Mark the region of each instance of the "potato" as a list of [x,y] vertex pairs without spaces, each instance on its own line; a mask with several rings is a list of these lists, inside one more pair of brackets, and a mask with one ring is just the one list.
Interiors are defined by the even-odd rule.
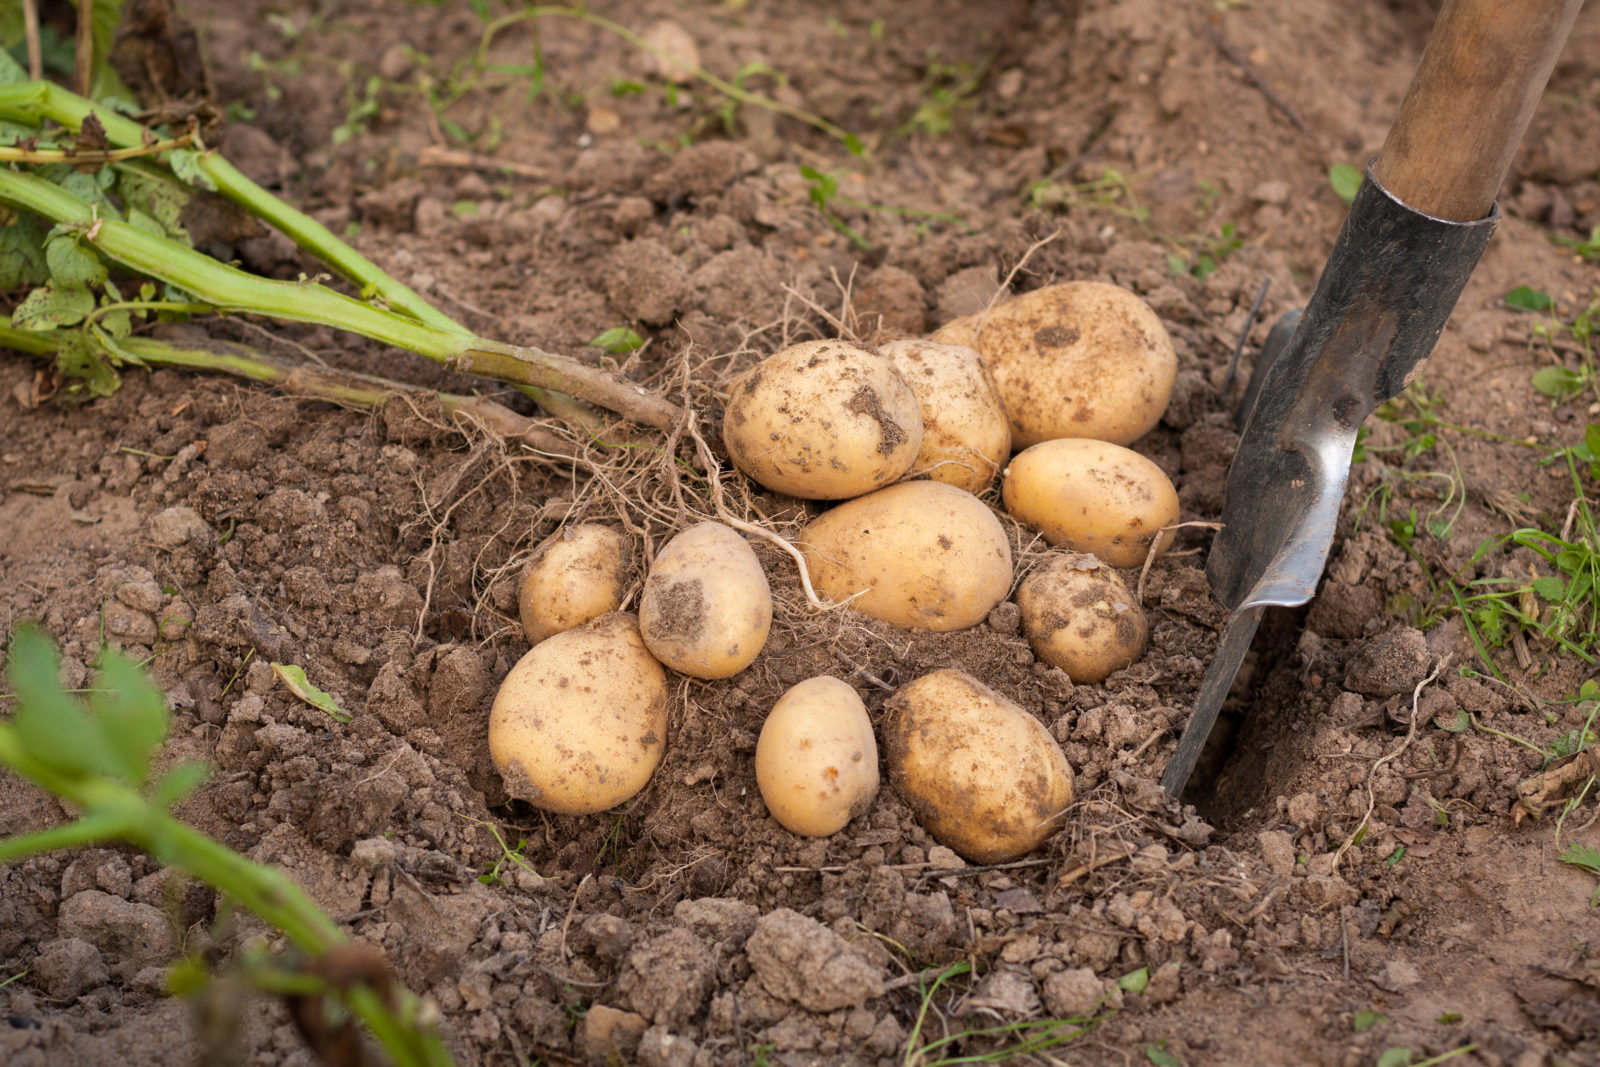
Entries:
[[1156,543],[1159,530],[1179,521],[1179,504],[1176,492],[1164,472],[1146,457],[1120,446],[1098,441],[1062,438],[1034,445],[1013,458],[1005,473],[1001,494],[1007,511],[1019,521],[1039,531],[1051,545],[1065,545],[1077,552],[1089,552],[1115,567],[1140,567],[1150,552],[1161,553],[1172,540],[1170,531]]
[[977,494],[989,487],[1010,454],[1012,432],[994,383],[975,350],[965,346],[940,344],[918,340],[900,340],[881,346],[878,352],[899,370],[918,400],[924,428],[922,444],[911,471]]
[[1065,553],[1056,555],[1021,582],[1016,597],[1025,633],[1038,658],[1063,670],[1075,683],[1095,683],[1135,662],[1144,652],[1149,635],[1145,614],[1118,574],[1091,554]]
[[800,682],[783,694],[766,718],[756,747],[756,781],[769,812],[786,830],[806,836],[829,836],[868,810],[879,788],[877,748],[870,720],[861,699],[851,686],[835,677],[819,676]]
[[946,669],[927,674],[898,690],[886,703],[884,738],[891,784],[930,835],[974,863],[1001,863],[1017,858],[1039,846],[1057,830],[1073,795],[1073,774],[1066,758],[1046,728],[1028,712],[961,671]]
[[702,679],[720,679],[740,672],[755,659],[767,638],[774,613],[768,580],[753,550],[738,532],[718,522],[704,522],[678,533],[657,554],[646,581],[640,605],[640,628],[645,645],[661,663],[683,674]]
[[837,602],[849,599],[850,606],[863,614],[899,626],[938,631],[961,630],[977,624],[1008,594],[1013,575],[1010,547],[1003,527],[990,509],[969,492],[938,482],[913,480],[836,506],[810,523],[800,541],[814,587]]
[[985,312],[952,321],[932,335],[932,341],[974,346],[991,372],[1010,421],[1014,448],[1058,438],[1087,438],[1127,445],[1155,426],[1166,407],[1176,378],[1177,364],[1171,341],[1159,318],[1138,296],[1117,286],[1093,281],[1079,281],[1049,286],[1011,299]]
[[525,567],[518,595],[521,621],[529,644],[536,644],[557,633],[579,626],[601,615],[617,610],[621,603],[631,560],[628,538],[613,528],[596,524],[582,524],[566,528],[543,545]]
[[857,346],[838,340],[800,342],[768,357],[734,384],[725,412],[724,442],[736,468],[776,492],[809,499],[842,499],[857,496],[897,481],[912,465],[922,444],[923,429],[917,400],[899,373],[885,360]]
[[665,672],[644,646],[633,614],[610,612],[580,627],[554,635],[534,647],[510,670],[492,705],[489,722],[489,750],[510,794],[544,810],[562,814],[586,814],[610,809],[634,796],[645,786],[661,759],[666,738],[668,697]]

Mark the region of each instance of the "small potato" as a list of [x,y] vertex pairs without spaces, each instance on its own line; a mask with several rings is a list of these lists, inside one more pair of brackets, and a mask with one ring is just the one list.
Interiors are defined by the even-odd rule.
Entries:
[[661,663],[683,674],[702,679],[720,679],[740,672],[754,660],[767,640],[773,613],[769,583],[753,550],[738,532],[718,522],[703,522],[674,536],[654,559],[640,603],[640,629],[646,646]]
[[946,669],[927,674],[903,687],[887,700],[884,738],[891,783],[929,834],[973,863],[1000,863],[1016,859],[1040,845],[1056,831],[1073,796],[1073,772],[1048,730],[1028,712],[961,671]]
[[819,676],[801,682],[786,691],[769,713],[758,740],[755,759],[758,786],[770,814],[789,831],[806,836],[828,836],[842,829],[853,817],[866,813],[879,789],[877,748],[870,720],[861,699],[851,686],[835,677]]
[[519,594],[520,617],[529,644],[536,644],[557,633],[579,626],[620,606],[630,564],[629,542],[625,535],[610,527],[595,524],[569,526],[544,544],[524,569]]
[[911,467],[922,444],[923,428],[916,398],[899,373],[886,360],[852,344],[836,340],[801,342],[768,357],[734,384],[724,417],[724,442],[735,467],[771,490],[806,499],[846,499],[895,482]]
[[1049,543],[1092,554],[1115,567],[1139,567],[1151,551],[1159,555],[1171,541],[1170,531],[1156,543],[1159,530],[1179,521],[1179,501],[1175,490],[1163,471],[1147,458],[1121,446],[1098,441],[1063,438],[1034,445],[1013,458],[1005,473],[1001,494],[1007,511],[1019,521],[1039,531]]
[[1075,683],[1095,683],[1135,662],[1144,653],[1148,637],[1148,625],[1143,611],[1118,574],[1091,554],[1067,553],[1056,555],[1021,582],[1015,599],[1021,611],[1023,628],[1038,658],[1063,670]]
[[808,524],[801,545],[814,586],[835,601],[845,601],[862,614],[899,626],[950,632],[977,625],[1008,594],[1013,575],[1010,547],[1003,527],[989,508],[969,492],[938,482],[913,480],[836,506]]
[[1010,421],[1014,447],[1025,447],[1054,438],[1081,437],[1129,445],[1153,427],[1166,408],[1176,378],[1177,364],[1172,343],[1161,321],[1137,295],[1114,285],[1089,280],[1048,286],[1019,296],[982,313],[954,320],[932,335],[931,341],[974,346],[993,375]]
[[492,705],[489,723],[489,752],[511,795],[544,810],[562,814],[585,814],[607,810],[635,796],[646,784],[662,758],[666,734],[669,702],[665,672],[644,646],[633,614],[610,612],[583,626],[554,635],[531,649],[509,672]]
[[969,347],[903,339],[880,346],[879,353],[899,370],[919,402],[924,429],[922,445],[911,471],[977,494],[989,487],[1010,454],[1011,438],[1010,426],[993,380],[975,351]]

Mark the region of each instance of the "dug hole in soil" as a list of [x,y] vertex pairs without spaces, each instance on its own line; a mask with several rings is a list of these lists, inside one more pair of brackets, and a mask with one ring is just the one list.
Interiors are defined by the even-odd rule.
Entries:
[[[773,633],[756,664],[725,682],[674,678],[667,755],[646,790],[615,813],[556,818],[509,799],[487,755],[487,708],[526,644],[516,621],[516,577],[535,547],[565,524],[591,520],[627,529],[641,558],[712,511],[691,441],[613,424],[598,441],[554,423],[578,459],[531,452],[403,397],[367,414],[204,376],[128,370],[119,393],[85,406],[5,404],[0,452],[0,634],[36,619],[64,646],[63,682],[86,688],[101,639],[148,663],[175,714],[164,762],[204,758],[215,770],[176,813],[235,849],[282,869],[437,1007],[459,1063],[928,1064],[1013,1046],[1046,1019],[1098,1020],[1086,1033],[1017,1062],[1398,1065],[1454,1052],[1458,1065],[1600,1064],[1595,876],[1559,860],[1565,841],[1600,844],[1591,801],[1566,817],[1513,819],[1519,788],[1587,712],[1568,702],[1592,668],[1526,634],[1527,662],[1492,649],[1508,685],[1461,672],[1486,672],[1459,616],[1419,617],[1437,579],[1518,525],[1559,531],[1574,499],[1569,474],[1539,460],[1583,437],[1590,396],[1555,405],[1529,385],[1536,369],[1577,354],[1539,344],[1503,294],[1526,283],[1578,312],[1600,282],[1596,268],[1550,240],[1600,227],[1600,9],[1580,20],[1501,198],[1505,220],[1422,377],[1444,421],[1540,444],[1539,450],[1449,431],[1420,467],[1453,472],[1463,498],[1448,530],[1403,551],[1375,509],[1439,508],[1438,488],[1379,457],[1357,464],[1324,586],[1310,610],[1267,619],[1196,787],[1179,805],[1158,787],[1224,618],[1203,577],[1208,532],[1191,527],[1145,579],[1150,651],[1100,685],[1078,685],[1036,660],[1008,603],[968,632],[928,634],[807,607],[788,556],[753,542],[775,593]],[[415,88],[471,56],[484,27],[470,5],[280,2],[267,8],[197,0],[184,5],[210,60],[230,158],[451,314],[492,337],[620,363],[629,377],[715,420],[732,377],[787,343],[846,332],[867,342],[923,334],[1011,289],[1098,278],[1138,291],[1165,322],[1179,357],[1178,385],[1161,424],[1134,446],[1174,479],[1186,520],[1216,522],[1234,443],[1229,361],[1243,331],[1247,365],[1275,317],[1308,297],[1344,212],[1326,171],[1376,153],[1417,62],[1435,7],[1378,0],[823,5],[618,3],[604,15],[639,30],[673,19],[719,76],[767,64],[751,87],[826,117],[870,142],[866,158],[791,120],[687,86],[672,94],[642,52],[584,22],[541,19],[544,91],[510,77],[481,84],[436,117]],[[2,1063],[29,1064],[313,1063],[277,999],[245,999],[217,1032],[164,990],[167,966],[201,949],[220,966],[262,931],[136,851],[113,846],[45,855],[0,868]],[[951,665],[965,670],[1046,723],[1076,771],[1076,800],[1060,833],[1023,862],[975,870],[933,841],[887,784],[868,812],[825,840],[793,836],[769,818],[754,782],[754,748],[765,714],[785,688],[820,673],[853,681],[877,723],[890,686]],[[163,328],[457,391],[489,388],[326,329],[227,320]],[[0,837],[68,819],[53,797],[0,772]],[[727,478],[730,507],[792,538],[818,507],[775,496]],[[258,236],[224,249],[254,271],[283,277],[316,271],[284,239]],[[354,716],[342,725],[287,692],[267,664],[295,663]],[[26,399],[36,363],[0,352],[0,395]],[[533,32],[524,24],[497,36],[491,61],[526,64]],[[622,324],[649,340],[638,353],[608,357],[590,341]],[[1020,577],[1046,548],[1005,518]],[[823,212],[800,165],[841,177]],[[1374,449],[1403,445],[1403,427],[1372,419]]]

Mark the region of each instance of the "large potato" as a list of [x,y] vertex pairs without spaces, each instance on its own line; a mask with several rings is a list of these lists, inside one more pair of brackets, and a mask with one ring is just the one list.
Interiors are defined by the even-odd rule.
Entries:
[[704,522],[680,532],[657,554],[646,581],[640,605],[640,629],[646,646],[661,663],[684,674],[703,679],[726,678],[749,666],[765,644],[772,620],[773,610],[769,584],[754,551],[738,532],[720,523]]
[[1011,424],[1014,448],[1057,438],[1082,437],[1129,445],[1154,426],[1167,406],[1178,368],[1172,342],[1160,320],[1138,296],[1117,286],[1088,280],[1053,285],[1018,296],[985,312],[954,320],[932,335],[932,341],[975,347],[992,373]]
[[520,618],[529,644],[536,644],[554,634],[579,626],[601,615],[617,610],[622,600],[630,562],[629,544],[626,536],[611,527],[595,524],[583,524],[565,528],[542,546],[525,567],[519,591]]
[[857,496],[896,481],[911,467],[921,446],[923,431],[916,396],[888,361],[854,345],[836,340],[799,342],[765,359],[733,385],[725,413],[723,441],[736,468],[775,492],[808,499],[842,499]]
[[489,719],[489,750],[510,794],[544,810],[562,814],[586,814],[610,809],[634,796],[643,788],[663,757],[669,702],[665,672],[644,646],[634,615],[610,612],[580,627],[554,635],[532,648],[510,671],[496,696]]
[[940,482],[914,481],[896,485],[834,507],[809,524],[800,543],[815,587],[836,602],[850,598],[850,606],[863,614],[899,626],[947,632],[976,625],[1008,594],[1013,576],[1011,552],[1005,531],[992,511],[972,494]]
[[1152,550],[1159,554],[1172,540],[1170,531],[1157,542],[1158,531],[1179,521],[1179,501],[1175,490],[1163,471],[1146,457],[1120,446],[1099,441],[1064,438],[1033,445],[1012,459],[1005,473],[1001,494],[1007,511],[1019,521],[1039,531],[1049,543],[1091,553],[1115,567],[1139,567]]
[[1011,453],[1011,430],[995,384],[973,348],[917,340],[899,340],[881,346],[878,352],[899,370],[919,402],[924,430],[922,445],[910,473],[927,475],[931,478],[978,494],[988,487]]
[[755,759],[758,786],[768,810],[779,823],[794,833],[810,836],[830,836],[869,808],[879,786],[877,748],[870,720],[861,699],[852,687],[835,677],[819,676],[800,682],[782,695],[767,717],[758,740]]
[[886,703],[885,744],[891,784],[931,835],[970,861],[982,864],[1008,862],[1034,849],[1054,833],[1073,797],[1073,773],[1064,755],[1045,727],[1026,711],[961,671],[945,669],[921,677],[898,690]]
[[1143,611],[1118,574],[1092,555],[1068,553],[1055,555],[1021,582],[1016,596],[1024,630],[1038,658],[1063,670],[1074,682],[1095,683],[1135,662],[1144,653],[1149,630]]

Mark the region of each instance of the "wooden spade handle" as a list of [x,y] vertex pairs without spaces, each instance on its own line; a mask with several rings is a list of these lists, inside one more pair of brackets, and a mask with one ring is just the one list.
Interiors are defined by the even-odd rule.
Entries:
[[1584,0],[1445,0],[1415,75],[1373,170],[1386,190],[1413,209],[1454,221],[1474,221],[1487,217]]

